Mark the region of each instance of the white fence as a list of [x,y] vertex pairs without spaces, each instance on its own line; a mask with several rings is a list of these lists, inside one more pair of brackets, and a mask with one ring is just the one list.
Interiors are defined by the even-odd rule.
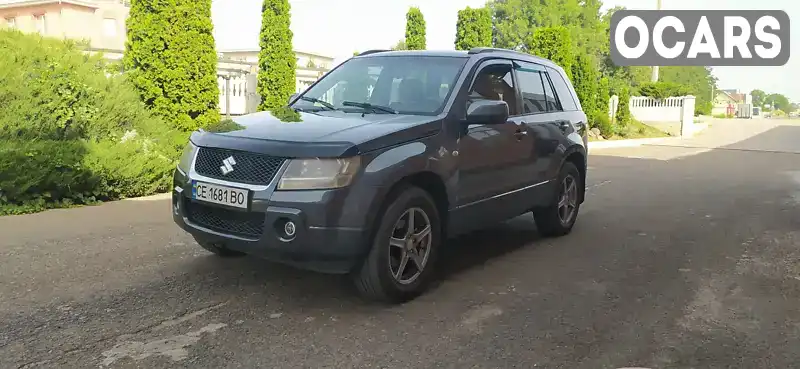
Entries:
[[260,101],[260,97],[256,91],[257,79],[257,74],[246,74],[235,76],[219,76],[218,81],[220,94],[219,99],[219,106],[222,114],[239,115],[255,112]]
[[644,97],[639,96],[630,98],[629,105],[631,115],[638,120],[644,122],[680,122],[681,120],[684,101],[684,97],[671,97],[663,99],[657,99],[650,97]]
[[[257,72],[254,67],[250,72],[244,70],[226,74],[219,73],[218,80],[220,95],[219,105],[220,111],[223,115],[239,115],[248,114],[256,112],[261,98],[256,89],[257,83]],[[299,68],[296,72],[296,83],[295,92],[299,93],[303,91],[316,81],[324,72],[318,68],[311,70],[307,68]],[[226,82],[229,82],[229,86],[226,90]],[[228,72],[234,69],[227,69]]]
[[[650,97],[635,96],[630,98],[629,103],[629,109],[632,117],[644,123],[680,123],[682,137],[683,136],[691,135],[694,129],[694,120],[695,98],[694,96],[671,97],[663,99],[658,99]],[[609,113],[610,117],[614,117],[618,106],[618,97],[613,95],[609,102]]]

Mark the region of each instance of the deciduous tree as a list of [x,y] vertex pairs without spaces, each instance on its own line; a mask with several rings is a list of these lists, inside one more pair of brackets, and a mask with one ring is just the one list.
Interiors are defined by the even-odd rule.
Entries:
[[459,11],[456,29],[455,49],[460,50],[468,50],[477,47],[490,47],[492,44],[492,24],[491,13],[488,8],[472,8],[468,7]]

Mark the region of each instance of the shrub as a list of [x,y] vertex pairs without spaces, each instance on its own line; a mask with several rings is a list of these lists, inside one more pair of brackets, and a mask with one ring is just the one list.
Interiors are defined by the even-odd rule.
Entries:
[[577,54],[572,69],[572,79],[576,93],[581,103],[583,110],[591,114],[598,110],[597,102],[598,86],[598,81],[599,75],[593,59],[588,54]]
[[595,110],[590,118],[591,123],[589,128],[597,128],[600,132],[603,137],[609,138],[615,134],[614,127],[611,122],[607,112],[602,112],[598,110]]
[[562,67],[570,79],[574,81],[572,78],[572,65],[574,60],[573,53],[573,46],[569,30],[565,27],[559,25],[554,27],[538,27],[526,41],[527,49],[533,54],[550,60]]
[[81,51],[82,44],[0,29],[0,89],[0,162],[0,214],[13,214],[75,204],[90,204],[97,201],[144,195],[168,189],[170,175],[188,134],[171,128],[147,110],[124,75],[105,76],[109,66],[100,56],[88,56]]
[[262,20],[259,44],[261,49],[259,55],[259,66],[257,90],[261,97],[261,103],[258,108],[261,111],[274,109],[286,105],[288,98],[296,91],[296,71],[297,63],[295,54],[293,50],[293,33],[290,28],[291,18],[290,14],[291,8],[288,0],[264,0],[262,7]]
[[651,97],[658,99],[662,99],[670,97],[677,97],[691,94],[691,89],[687,86],[675,83],[667,82],[648,82],[639,86],[638,91],[639,95]]
[[456,35],[455,46],[456,50],[469,50],[476,47],[488,47],[492,46],[492,20],[489,8],[472,8],[468,7],[458,12],[458,17],[456,29]]
[[407,13],[406,18],[405,45],[408,50],[426,50],[426,23],[423,15],[421,11],[418,7],[411,7]]
[[599,79],[598,83],[596,99],[596,108],[604,114],[607,118],[609,113],[610,87],[610,83],[608,77],[603,77]]
[[628,87],[622,87],[619,92],[619,102],[616,113],[615,118],[616,126],[621,127],[625,127],[631,120],[630,110],[629,105],[630,95],[630,91]]
[[137,91],[148,108],[178,129],[189,131],[208,125],[220,119],[218,107],[219,93],[217,78],[217,62],[211,18],[211,0],[133,0],[131,4],[130,15],[127,21],[127,36],[126,49],[123,60],[125,69]]

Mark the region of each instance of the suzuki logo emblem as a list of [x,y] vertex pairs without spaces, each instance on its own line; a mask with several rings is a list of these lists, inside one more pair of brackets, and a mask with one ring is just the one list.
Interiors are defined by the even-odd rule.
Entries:
[[223,175],[227,175],[228,174],[234,170],[233,165],[237,164],[236,163],[235,159],[231,156],[223,160],[223,164],[220,168],[221,172],[222,171]]

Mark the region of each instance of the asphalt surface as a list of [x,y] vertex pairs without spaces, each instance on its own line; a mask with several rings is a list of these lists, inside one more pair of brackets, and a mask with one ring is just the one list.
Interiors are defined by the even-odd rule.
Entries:
[[170,221],[169,202],[163,198],[120,202],[91,207],[0,218],[0,368],[498,368],[800,368],[800,124],[788,120],[718,122],[692,140],[673,140],[654,146],[594,151],[591,156],[588,195],[573,233],[561,239],[539,239],[530,215],[448,242],[442,280],[427,294],[407,305],[388,307],[361,302],[343,279],[298,271],[249,258],[219,260],[198,247]]

